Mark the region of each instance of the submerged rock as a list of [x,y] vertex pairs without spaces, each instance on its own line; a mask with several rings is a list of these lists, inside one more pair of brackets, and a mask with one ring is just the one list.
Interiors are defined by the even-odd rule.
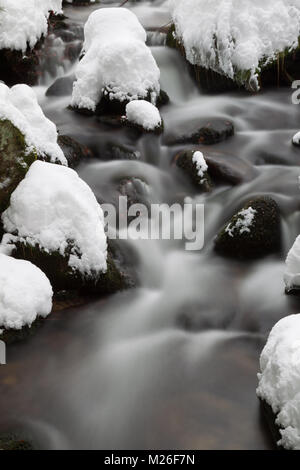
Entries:
[[56,79],[52,85],[48,88],[46,92],[46,96],[64,96],[69,95],[72,93],[73,85],[75,79],[75,75],[71,75],[62,77]]
[[9,203],[11,193],[15,190],[19,183],[24,177],[30,166],[37,158],[37,152],[33,149],[29,151],[28,146],[25,141],[24,135],[8,120],[0,120],[0,212],[6,209]]
[[[202,191],[206,192],[212,190],[212,182],[208,172],[208,167],[203,155],[200,151],[187,150],[182,152],[175,157],[175,161],[176,165],[184,171],[189,177],[191,181],[196,187]],[[200,164],[197,164],[199,160]]]
[[70,168],[75,168],[79,165],[81,161],[87,158],[92,158],[93,154],[89,148],[81,144],[74,139],[69,136],[65,135],[58,135],[58,144],[62,150]]
[[235,258],[248,259],[255,259],[279,251],[281,247],[281,231],[280,212],[277,204],[271,197],[259,197],[250,201],[236,214],[232,218],[219,233],[215,240],[215,250],[218,254]]
[[231,121],[217,118],[208,121],[204,121],[194,130],[184,135],[178,137],[174,135],[167,138],[167,142],[171,145],[178,144],[182,144],[189,143],[205,145],[211,145],[219,143],[225,140],[234,135],[234,126]]

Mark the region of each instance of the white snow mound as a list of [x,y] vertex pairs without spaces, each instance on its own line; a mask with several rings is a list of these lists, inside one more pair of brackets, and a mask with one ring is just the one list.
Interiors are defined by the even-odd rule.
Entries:
[[259,384],[257,390],[257,395],[268,403],[272,407],[274,414],[277,414],[276,422],[280,428],[281,440],[277,443],[288,449],[300,449],[300,314],[286,317],[279,321],[273,328],[261,355],[260,362],[261,373],[258,374]]
[[160,72],[150,50],[146,45],[146,32],[134,14],[125,8],[105,8],[94,11],[90,16],[84,28],[85,39],[83,47],[85,54],[77,66],[76,73],[77,80],[74,84],[71,104],[75,107],[84,108],[94,111],[104,92],[111,98],[121,101],[128,101],[146,98],[150,91],[154,105],[160,90],[159,80]]
[[47,277],[41,270],[31,263],[27,261],[15,259],[0,253],[0,328],[11,329],[20,329],[24,326],[30,326],[35,321],[37,317],[45,317],[51,312],[52,306],[52,296],[53,294],[51,285]]
[[207,172],[208,168],[208,166],[202,152],[198,151],[195,151],[193,155],[192,160],[196,167],[198,176],[203,179],[199,182],[203,183],[205,174]]
[[265,64],[273,60],[279,52],[283,52],[286,48],[291,49],[298,47],[298,38],[300,34],[300,0],[169,0],[177,37],[183,42],[187,59],[192,65],[198,65],[222,74],[232,79],[235,77],[237,71],[249,71],[249,76],[240,79],[247,80],[252,89],[259,89],[258,74],[261,64]]
[[300,145],[300,131],[294,135],[293,138],[293,143],[296,145]]
[[36,160],[31,166],[25,177],[11,195],[10,207],[1,215],[5,230],[8,234],[17,233],[17,236],[9,235],[4,235],[2,242],[3,250],[7,243],[20,241],[34,246],[38,245],[42,249],[48,252],[58,251],[64,257],[72,242],[71,253],[68,257],[68,263],[71,268],[79,272],[85,277],[97,277],[107,269],[107,241],[104,229],[104,219],[102,210],[89,186],[79,177],[75,171],[66,167]]
[[55,162],[67,165],[67,161],[62,151],[57,142],[57,132],[56,125],[46,117],[38,103],[35,92],[29,86],[22,84],[9,88],[5,84],[0,82],[0,120],[9,120],[13,125],[19,129],[24,136],[29,151],[34,147],[41,158],[49,157],[53,163]]
[[0,0],[0,49],[7,48],[13,50],[21,50],[24,54],[29,44],[29,48],[33,48],[42,35],[46,35],[48,27],[47,21],[52,10],[55,13],[61,13],[62,0]]
[[298,236],[295,241],[288,254],[286,260],[286,270],[284,274],[284,279],[287,289],[296,288],[300,288],[300,236]]
[[126,117],[128,121],[134,124],[141,126],[146,130],[151,131],[161,126],[162,120],[158,109],[154,105],[147,101],[143,100],[136,100],[129,102],[126,106]]

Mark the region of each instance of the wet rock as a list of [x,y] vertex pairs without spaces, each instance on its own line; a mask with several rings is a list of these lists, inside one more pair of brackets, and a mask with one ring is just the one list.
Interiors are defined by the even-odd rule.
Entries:
[[225,140],[234,135],[234,126],[232,122],[228,120],[220,119],[217,118],[206,121],[203,121],[195,130],[188,133],[179,137],[173,136],[167,139],[169,145],[176,144],[182,144],[189,143],[207,145],[211,145],[219,143]]
[[6,209],[9,203],[10,196],[20,182],[24,177],[31,164],[37,159],[37,153],[33,150],[28,151],[23,134],[8,120],[0,121],[0,212]]
[[2,334],[0,334],[0,340],[5,342],[6,345],[9,345],[28,340],[35,335],[38,330],[44,325],[45,321],[46,320],[42,318],[38,318],[33,322],[31,326],[23,326],[23,328],[18,330],[16,329],[7,329],[9,330],[4,329]]
[[209,192],[212,188],[212,182],[207,170],[201,175],[200,175],[195,162],[192,160],[196,152],[197,155],[197,151],[192,150],[188,150],[180,153],[176,156],[174,160],[177,167],[183,170],[189,177],[191,181],[197,188],[204,192]]
[[28,48],[24,55],[21,51],[5,49],[0,50],[0,80],[4,81],[8,86],[12,86],[18,83],[24,83],[31,86],[35,85],[37,83],[39,76],[39,65],[40,61],[39,57],[39,53],[42,41],[39,42],[32,51]]
[[53,84],[48,88],[46,92],[46,96],[63,96],[70,95],[72,92],[73,87],[73,83],[75,79],[75,75],[68,75],[70,76],[61,77],[55,80]]
[[281,235],[280,212],[277,204],[271,197],[260,197],[250,201],[236,214],[232,218],[224,227],[217,236],[215,240],[215,251],[220,255],[243,259],[253,259],[265,256],[279,251],[281,247]]
[[46,274],[55,292],[62,290],[76,290],[96,294],[101,296],[110,294],[125,288],[126,284],[124,276],[118,269],[110,252],[108,253],[107,262],[107,272],[100,274],[96,281],[95,277],[87,278],[83,278],[79,272],[71,269],[68,263],[68,258],[74,248],[70,242],[69,250],[66,256],[62,256],[57,250],[50,253],[42,249],[38,245],[34,246],[17,241],[11,255],[18,259],[24,259],[29,261],[36,265]]
[[139,160],[140,156],[140,152],[134,150],[124,145],[110,143],[108,142],[101,153],[103,156],[105,160]]
[[79,165],[81,161],[87,158],[92,158],[93,154],[89,148],[81,144],[74,139],[66,135],[60,135],[58,138],[58,144],[61,148],[67,160],[69,168],[75,168]]

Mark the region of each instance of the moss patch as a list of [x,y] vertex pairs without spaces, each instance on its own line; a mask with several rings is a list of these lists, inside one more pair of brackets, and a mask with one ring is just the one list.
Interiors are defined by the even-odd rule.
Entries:
[[24,136],[9,120],[0,121],[0,212],[6,209],[9,203],[11,193],[14,191],[19,183],[24,177],[30,166],[37,158],[37,153],[33,150],[29,152],[28,151]]

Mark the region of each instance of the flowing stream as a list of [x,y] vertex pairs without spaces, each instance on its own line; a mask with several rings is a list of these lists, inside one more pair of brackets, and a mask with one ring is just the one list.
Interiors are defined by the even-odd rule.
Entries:
[[[67,109],[71,97],[45,97],[45,90],[54,80],[49,77],[36,88],[40,103],[46,115],[55,122],[61,134],[66,134],[91,147],[97,159],[82,163],[77,172],[91,187],[99,200],[113,200],[117,194],[116,182],[125,177],[140,177],[149,186],[148,202],[175,202],[188,195],[205,204],[205,248],[199,252],[186,252],[182,245],[173,241],[146,241],[118,242],[124,251],[130,249],[134,256],[138,286],[107,298],[53,313],[33,338],[8,348],[7,366],[1,368],[0,379],[1,400],[0,405],[1,422],[0,431],[19,426],[29,432],[42,449],[268,449],[273,447],[255,392],[260,353],[270,329],[281,317],[298,311],[297,299],[284,295],[283,273],[285,255],[300,230],[300,193],[298,185],[300,151],[291,145],[291,138],[299,127],[299,108],[291,103],[292,89],[274,89],[252,96],[240,91],[218,95],[204,95],[195,84],[184,61],[178,52],[163,46],[163,34],[156,30],[170,22],[166,1],[156,0],[128,3],[149,32],[149,44],[161,71],[161,87],[170,95],[171,103],[161,109],[166,131],[161,137],[146,135],[135,141],[126,130],[113,130],[95,119],[81,116]],[[270,194],[279,204],[282,214],[283,250],[280,255],[245,264],[216,256],[212,249],[212,239],[224,223],[251,196]],[[200,119],[220,118],[233,120],[236,132],[234,137],[204,150],[217,152],[244,176],[242,184],[235,186],[218,185],[209,195],[198,195],[171,163],[180,146],[169,145],[170,137],[182,134]],[[100,157],[104,144],[117,142],[141,153],[138,161],[105,161]],[[71,21],[83,25],[91,11],[100,5],[87,7],[68,7],[65,12]],[[57,74],[61,75],[71,66],[65,63],[65,68],[57,68]],[[103,6],[120,4],[106,1]]]

